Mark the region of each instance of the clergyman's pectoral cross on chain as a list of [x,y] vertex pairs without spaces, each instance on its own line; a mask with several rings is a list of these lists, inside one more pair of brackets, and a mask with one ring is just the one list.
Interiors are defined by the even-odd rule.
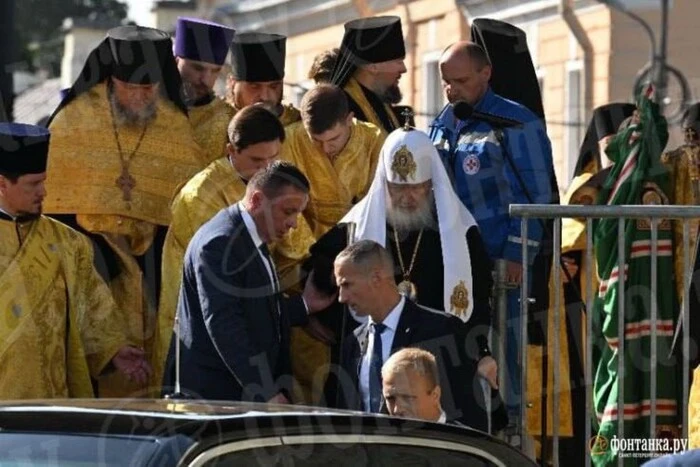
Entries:
[[123,196],[123,200],[128,202],[132,200],[131,193],[136,185],[136,181],[133,177],[129,172],[127,166],[122,166],[121,174],[116,180],[117,186],[122,190]]
[[410,108],[406,107],[401,112],[402,115],[404,119],[404,124],[403,128],[407,131],[412,129],[411,126],[411,120],[413,116],[413,112]]
[[149,124],[144,124],[137,142],[129,157],[125,157],[119,136],[113,107],[110,104],[110,110],[112,118],[112,125],[120,163],[121,167],[121,172],[118,178],[115,180],[116,186],[120,188],[123,194],[123,199],[126,203],[126,208],[130,209],[129,203],[132,199],[132,191],[136,185],[136,181],[129,171],[129,167],[133,157],[137,154],[142,143]]

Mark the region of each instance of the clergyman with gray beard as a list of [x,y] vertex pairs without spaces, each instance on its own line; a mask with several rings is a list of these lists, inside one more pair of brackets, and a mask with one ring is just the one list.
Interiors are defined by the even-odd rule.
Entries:
[[[103,40],[88,54],[84,66],[58,107],[50,118],[51,144],[44,207],[46,213],[90,237],[94,248],[94,263],[103,280],[108,284],[119,313],[119,322],[128,324],[124,329],[129,341],[143,346],[147,355],[151,355],[155,314],[160,294],[160,269],[163,244],[171,218],[170,201],[177,188],[203,168],[206,160],[193,136],[186,106],[182,100],[182,86],[173,55],[171,35],[161,30],[133,25],[110,28]],[[100,397],[138,397],[159,392],[160,381],[130,381],[114,372],[105,372],[96,379]]]
[[107,90],[111,109],[112,109],[114,121],[117,126],[125,126],[138,127],[145,126],[152,122],[156,116],[156,108],[160,87],[159,83],[140,85],[121,81],[115,78],[111,78],[108,82]]

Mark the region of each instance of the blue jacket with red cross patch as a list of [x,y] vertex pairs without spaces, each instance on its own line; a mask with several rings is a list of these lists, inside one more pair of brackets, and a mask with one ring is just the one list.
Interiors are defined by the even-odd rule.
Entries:
[[[430,126],[430,135],[452,179],[456,193],[475,218],[491,258],[521,262],[522,243],[520,219],[509,217],[509,204],[549,204],[552,198],[550,175],[552,164],[551,145],[542,121],[526,107],[497,95],[489,88],[484,97],[474,106],[474,110],[523,122],[522,128],[509,128],[502,132],[503,138],[499,139],[497,132],[489,123],[476,119],[460,120],[454,117],[451,105],[447,105]],[[543,232],[540,220],[533,219],[528,222],[528,253],[530,265],[538,252]],[[513,165],[503,155],[502,142],[507,146]],[[519,182],[516,170],[523,183]]]

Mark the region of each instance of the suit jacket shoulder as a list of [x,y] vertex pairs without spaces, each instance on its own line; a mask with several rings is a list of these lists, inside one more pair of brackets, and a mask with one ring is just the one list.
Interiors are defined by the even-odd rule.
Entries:
[[221,210],[213,217],[201,226],[195,234],[190,242],[186,256],[190,256],[190,250],[215,249],[221,249],[226,251],[227,257],[236,256],[241,253],[247,252],[249,254],[255,247],[251,236],[246,227],[242,214],[237,204]]
[[453,315],[441,310],[434,309],[417,304],[410,299],[406,299],[405,303],[399,323],[399,329],[413,328],[421,335],[428,333],[441,333],[452,334],[460,330],[464,327],[463,321]]

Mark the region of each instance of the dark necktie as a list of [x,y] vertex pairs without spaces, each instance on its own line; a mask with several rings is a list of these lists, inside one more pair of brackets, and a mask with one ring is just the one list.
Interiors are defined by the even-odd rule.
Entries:
[[381,335],[386,328],[386,325],[379,323],[372,323],[374,331],[373,349],[370,361],[369,382],[370,405],[369,412],[375,413],[379,412],[382,396],[382,383],[381,370],[383,362],[382,340]]
[[267,262],[270,269],[270,273],[272,274],[272,297],[275,304],[275,311],[277,316],[276,321],[277,327],[278,339],[281,340],[281,334],[280,321],[279,317],[281,313],[278,294],[280,290],[277,275],[271,257],[269,249],[267,245],[264,242],[259,248],[264,258]]
[[266,243],[262,243],[259,248],[269,267],[272,277],[273,293],[275,294],[279,292],[279,285],[278,280],[273,261],[272,261],[269,249]]

